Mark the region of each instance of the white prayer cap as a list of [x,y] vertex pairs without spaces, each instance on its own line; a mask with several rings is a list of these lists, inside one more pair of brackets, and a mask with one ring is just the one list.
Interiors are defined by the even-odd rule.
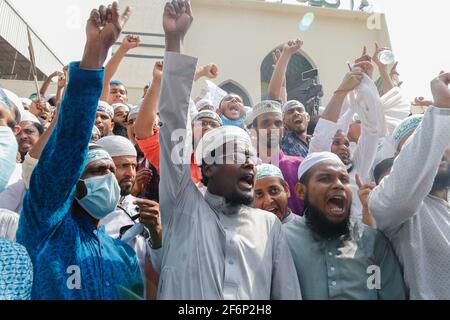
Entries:
[[23,108],[27,108],[29,109],[32,103],[32,100],[28,98],[20,98],[21,101],[23,106],[25,107]]
[[130,111],[130,107],[128,105],[121,103],[115,103],[117,104],[113,104],[112,107],[114,111],[119,108],[123,108],[124,109],[128,112]]
[[114,111],[113,109],[107,102],[103,101],[99,101],[97,109],[97,111],[101,111],[106,113],[112,120],[114,117]]
[[299,167],[298,172],[298,180],[300,181],[303,176],[311,169],[315,166],[323,162],[331,162],[338,165],[343,166],[345,169],[345,166],[342,161],[336,154],[329,152],[315,152],[310,154],[303,160],[303,161]]
[[203,160],[211,156],[212,151],[216,150],[220,148],[224,145],[230,142],[235,142],[238,146],[252,150],[252,144],[251,139],[248,133],[244,130],[239,127],[235,126],[222,126],[222,127],[211,130],[206,133],[201,140],[198,145],[195,152],[196,163],[201,165]]
[[296,100],[290,100],[284,104],[283,109],[282,108],[283,115],[285,114],[292,109],[296,108],[300,108],[304,111],[302,112],[306,112],[306,110],[303,104],[300,102]]
[[14,104],[17,108],[20,114],[19,119],[16,119],[17,124],[18,123],[21,121],[21,117],[25,109],[24,108],[22,103],[20,99],[17,95],[10,91],[4,88],[2,88],[9,101],[10,102]]
[[19,122],[22,122],[29,121],[34,123],[41,124],[41,123],[37,117],[33,114],[30,112],[25,110],[22,114],[21,121]]
[[193,123],[196,121],[206,118],[211,119],[217,121],[220,125],[224,125],[223,124],[222,120],[216,112],[208,110],[204,110],[202,111],[201,111],[194,117],[192,121]]
[[108,136],[98,140],[97,144],[103,148],[109,153],[111,157],[130,156],[137,157],[137,153],[135,148],[133,144],[127,139],[121,136]]
[[213,105],[212,101],[208,99],[202,99],[196,103],[197,110],[200,111],[204,108],[207,107],[212,110],[216,110],[216,109]]
[[140,111],[140,106],[136,106],[132,108],[131,108],[128,114],[127,120],[129,120],[133,118],[136,118]]
[[253,108],[251,112],[246,115],[246,124],[249,125],[258,117],[263,114],[268,113],[277,113],[281,115],[282,115],[282,106],[279,102],[271,100],[267,100],[261,102],[255,106]]
[[95,161],[103,159],[107,159],[112,160],[112,159],[108,152],[100,146],[96,144],[89,144],[89,150],[88,152],[86,166],[91,163]]

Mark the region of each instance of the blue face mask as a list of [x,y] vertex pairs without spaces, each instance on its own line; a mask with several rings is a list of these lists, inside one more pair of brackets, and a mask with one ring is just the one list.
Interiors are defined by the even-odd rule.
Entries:
[[231,120],[226,117],[227,116],[222,115],[221,118],[224,126],[235,126],[243,128],[245,127],[244,120],[242,117],[236,120]]
[[115,177],[111,172],[108,175],[81,180],[85,184],[87,191],[87,195],[81,199],[76,198],[79,205],[93,217],[98,220],[101,220],[114,211],[120,199],[120,187]]
[[9,127],[4,126],[0,126],[0,192],[3,192],[6,187],[13,172],[16,166],[16,158],[18,150],[18,145],[15,137],[12,131]]

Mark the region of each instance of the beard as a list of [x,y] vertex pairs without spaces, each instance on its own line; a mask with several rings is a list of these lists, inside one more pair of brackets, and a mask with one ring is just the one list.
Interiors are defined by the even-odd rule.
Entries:
[[118,123],[115,123],[113,130],[114,135],[119,136],[120,136],[124,137],[128,139],[128,137],[127,128]]
[[446,167],[448,168],[447,169],[439,171],[434,180],[432,190],[431,192],[434,192],[444,190],[449,188],[450,186],[450,165]]
[[227,205],[234,206],[238,206],[242,205],[249,206],[253,204],[254,198],[252,195],[249,195],[237,192],[234,192],[234,193],[226,197],[225,198]]
[[336,223],[331,222],[327,219],[325,214],[319,211],[320,210],[309,202],[309,196],[306,192],[304,201],[305,209],[305,213],[306,223],[309,228],[315,233],[321,237],[326,238],[331,238],[335,239],[344,236],[344,238],[350,238],[350,214],[351,212],[349,208],[346,218],[342,222]]

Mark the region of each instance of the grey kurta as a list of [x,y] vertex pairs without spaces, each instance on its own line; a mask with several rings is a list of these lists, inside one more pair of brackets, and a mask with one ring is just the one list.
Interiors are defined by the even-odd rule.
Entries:
[[[186,154],[185,164],[177,164],[176,146],[180,147],[179,138],[171,139],[171,135],[179,129],[187,130],[189,101],[197,59],[174,53],[166,53],[160,107],[162,125],[159,138],[161,150],[161,170],[160,195],[163,232],[162,262],[158,294],[159,299],[287,299],[297,299],[301,297],[298,281],[290,252],[280,223],[274,214],[243,206],[230,211],[223,198],[207,193],[204,197],[192,181],[190,173],[190,149]],[[192,141],[190,135],[184,132],[183,138],[188,146]]]
[[[324,239],[313,233],[307,225],[305,218],[301,218],[292,223],[283,225],[294,260],[301,287],[303,299],[312,300],[345,299],[370,300],[386,299],[393,300],[401,300],[406,298],[405,287],[399,263],[389,242],[380,232],[365,226],[360,238],[347,241],[339,239]],[[379,269],[379,281],[377,285],[377,273]]]
[[392,169],[391,174],[383,180],[380,184],[371,194],[369,200],[369,208],[377,223],[378,228],[384,232],[391,241],[402,265],[406,284],[410,291],[410,299],[450,299],[450,207],[447,202],[429,195],[445,149],[450,145],[450,110],[431,107],[427,111],[422,123],[416,130],[414,135],[404,146]]

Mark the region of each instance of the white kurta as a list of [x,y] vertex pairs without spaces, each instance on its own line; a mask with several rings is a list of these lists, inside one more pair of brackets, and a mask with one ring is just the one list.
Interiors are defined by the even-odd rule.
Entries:
[[[361,136],[352,156],[353,168],[350,173],[351,184],[353,193],[352,212],[352,216],[362,221],[362,205],[358,196],[358,191],[359,189],[356,183],[356,174],[358,174],[364,182],[370,180],[370,171],[377,152],[378,140],[377,136],[365,131],[363,126]],[[324,119],[320,119],[317,125],[312,139],[310,145],[310,153],[317,152],[330,151],[334,136],[339,128],[337,123]]]
[[445,149],[450,146],[450,111],[431,107],[426,113],[422,123],[416,130],[414,135],[404,146],[399,156],[395,162],[391,172],[371,194],[369,200],[369,208],[377,223],[378,228],[384,232],[391,241],[403,267],[405,282],[410,291],[410,299],[450,299],[450,207],[448,203],[429,195]]
[[[158,291],[158,299],[196,299],[200,300],[241,299],[257,300],[280,299],[297,299],[301,297],[298,280],[292,258],[280,222],[274,214],[244,206],[233,209],[228,207],[223,198],[207,193],[204,197],[192,181],[190,173],[190,150],[185,153],[185,164],[181,164],[178,152],[180,144],[176,130],[181,128],[185,146],[191,145],[191,137],[186,131],[188,121],[189,99],[192,88],[197,59],[169,52],[165,54],[164,73],[161,95],[160,110],[162,125],[159,138],[161,150],[161,177],[160,188],[161,216],[163,229],[162,267]],[[177,137],[172,139],[172,134]]]
[[[130,195],[125,197],[123,201],[120,204],[121,207],[127,211],[129,215],[119,208],[116,208],[116,210],[100,221],[100,224],[105,226],[105,230],[107,234],[113,238],[118,239],[120,235],[120,229],[125,226],[134,225],[140,221],[131,221],[130,215],[132,217],[138,214],[136,207],[136,205],[132,203],[137,199]],[[146,240],[143,236],[139,235],[127,242],[127,244],[133,248],[136,253],[137,257],[141,269],[142,275],[145,269],[145,262],[148,257],[150,253],[150,249],[148,244]]]
[[19,216],[17,213],[4,209],[0,209],[0,237],[6,238],[7,240],[11,241],[15,241],[16,239],[16,233],[18,228],[19,220]]

